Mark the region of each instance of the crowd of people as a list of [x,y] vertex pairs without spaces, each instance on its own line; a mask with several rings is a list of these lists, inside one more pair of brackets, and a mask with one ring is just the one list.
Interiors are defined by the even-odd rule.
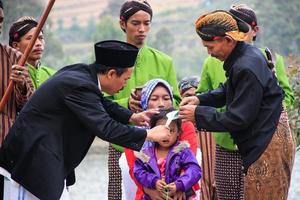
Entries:
[[[40,32],[24,66],[17,65],[20,59],[36,30],[38,23],[33,17],[23,16],[11,25],[9,33],[9,46],[0,43],[0,97],[3,97],[10,79],[14,82],[14,90],[1,113],[0,128],[0,196],[6,200],[41,200],[70,199],[68,188],[75,183],[75,169],[84,158],[96,136],[110,143],[108,154],[108,200],[140,200],[144,199],[163,200],[167,199],[182,200],[188,199],[215,200],[287,199],[295,152],[295,142],[289,126],[286,109],[292,105],[294,99],[285,70],[283,56],[271,51],[272,60],[266,56],[266,49],[255,47],[254,42],[259,33],[260,28],[255,11],[245,4],[231,6],[228,10],[217,10],[201,15],[195,23],[195,32],[209,55],[204,61],[201,74],[183,78],[178,83],[172,58],[164,53],[147,45],[146,40],[151,27],[153,12],[150,4],[145,0],[129,0],[124,2],[120,9],[120,27],[126,37],[125,42],[113,40],[99,42],[94,45],[95,53],[95,62],[91,64],[75,64],[67,66],[56,72],[52,68],[41,65],[41,60],[45,46],[44,33]],[[0,0],[0,34],[4,17],[3,2]]]

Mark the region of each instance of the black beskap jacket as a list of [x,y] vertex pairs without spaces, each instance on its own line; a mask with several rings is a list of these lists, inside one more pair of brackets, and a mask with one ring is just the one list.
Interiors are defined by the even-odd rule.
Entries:
[[[283,91],[278,84],[276,78],[267,65],[266,59],[259,49],[243,42],[238,42],[236,46],[224,63],[224,69],[226,72],[227,81],[218,88],[209,92],[198,95],[201,104],[196,108],[195,117],[198,130],[202,128],[209,131],[222,132],[229,132],[237,146],[242,157],[245,170],[262,154],[271,140],[277,126],[282,109]],[[226,112],[218,112],[214,107],[219,108],[224,106],[226,105]]]

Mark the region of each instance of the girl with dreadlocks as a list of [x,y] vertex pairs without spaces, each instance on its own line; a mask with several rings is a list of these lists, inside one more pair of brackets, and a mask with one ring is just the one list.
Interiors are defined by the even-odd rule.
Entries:
[[[48,67],[42,66],[40,61],[42,57],[44,50],[45,46],[45,42],[44,38],[43,31],[41,31],[38,36],[33,48],[28,57],[27,62],[28,69],[35,89],[37,88],[45,81],[55,73],[53,69]],[[30,41],[37,27],[37,22],[33,17],[24,16],[17,20],[11,27],[9,33],[9,45],[14,48],[23,53],[25,52],[26,48]]]

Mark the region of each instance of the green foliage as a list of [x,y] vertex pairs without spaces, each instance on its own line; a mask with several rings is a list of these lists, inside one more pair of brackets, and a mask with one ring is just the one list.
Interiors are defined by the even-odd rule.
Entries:
[[159,49],[161,51],[165,52],[169,52],[170,55],[172,55],[172,52],[174,48],[174,42],[175,40],[173,35],[171,31],[166,27],[162,27],[162,28],[158,30],[158,31],[155,35],[155,39],[152,43],[152,45]]
[[92,36],[93,42],[97,42],[103,40],[112,40],[110,39],[118,40],[122,40],[124,35],[124,34],[119,25],[118,21],[111,16],[109,15],[102,17],[96,27],[96,29],[94,33],[92,33]]
[[294,54],[296,55],[300,55],[300,26],[298,25],[300,20],[300,0],[291,0],[287,1],[279,0],[268,0],[264,1],[258,0],[238,0],[233,2],[232,0],[212,1],[204,0],[201,5],[199,9],[203,15],[203,11],[211,11],[216,9],[220,9],[229,10],[231,4],[246,4],[254,9],[258,19],[258,24],[261,30],[260,31],[257,38],[256,45],[260,47],[263,46],[267,46],[279,52],[284,55]]
[[298,146],[300,143],[300,58],[295,56],[296,55],[291,55],[287,57],[288,69],[287,67],[288,71],[287,71],[289,76],[290,84],[293,90],[295,99],[294,102],[293,106],[288,110],[291,128],[296,137],[296,141]]
[[[4,21],[5,25],[3,34],[6,41],[8,40],[9,36],[9,31],[11,24],[21,17],[24,16],[34,16],[38,20],[40,16],[44,9],[45,8],[41,5],[41,1],[37,0],[27,0],[25,4],[23,0],[10,0],[4,2],[4,11],[5,17]],[[43,64],[54,68],[61,63],[58,58],[62,58],[63,54],[62,47],[60,43],[57,39],[55,35],[51,30],[51,21],[48,19],[43,29],[44,33],[46,46],[44,55],[42,61]]]
[[44,55],[42,59],[42,63],[46,66],[53,67],[51,68],[57,69],[61,68],[60,65],[62,64],[60,59],[57,58],[62,58],[63,52],[62,46],[56,37],[55,37],[53,32],[47,31],[50,29],[46,29],[46,32],[44,32],[45,38],[45,48]]
[[9,29],[11,24],[19,18],[26,15],[29,16],[33,16],[38,19],[42,12],[42,6],[39,0],[27,0],[25,4],[23,0],[5,0],[7,1],[3,1],[4,7],[4,15],[5,13],[4,23],[3,36],[4,40],[8,40],[9,36]]
[[122,5],[125,1],[126,0],[109,0],[108,5],[107,7],[101,15],[101,17],[108,15],[115,16],[119,16],[120,9]]

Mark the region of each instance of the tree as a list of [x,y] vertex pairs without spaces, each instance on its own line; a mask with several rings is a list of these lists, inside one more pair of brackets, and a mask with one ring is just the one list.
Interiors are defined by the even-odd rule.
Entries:
[[[19,18],[23,16],[34,16],[38,21],[44,8],[42,5],[40,0],[27,0],[25,4],[23,0],[10,0],[4,2],[5,25],[3,33],[4,37],[7,42],[9,34],[10,25],[14,22]],[[55,36],[55,35],[51,30],[51,23],[49,19],[44,27],[44,31],[46,46],[45,52],[43,58],[43,62],[47,65],[56,68],[60,61],[56,58],[62,58],[63,53],[61,44],[60,43]]]
[[164,52],[168,52],[171,56],[174,48],[174,42],[175,40],[173,35],[169,30],[169,29],[164,26],[165,27],[160,28],[158,32],[157,32],[155,36],[155,40],[152,44],[152,46],[153,46]]
[[102,17],[97,25],[96,30],[93,35],[93,41],[95,42],[103,40],[112,40],[110,39],[117,40],[122,40],[124,34],[123,33],[121,30],[117,20],[114,20],[112,16],[108,15]]
[[113,16],[119,16],[119,12],[122,5],[125,1],[119,0],[109,0],[108,6],[107,6],[105,10],[101,15],[101,17],[108,15]]
[[292,131],[295,135],[296,137],[297,147],[300,143],[300,71],[299,67],[300,63],[300,58],[295,56],[291,55],[287,57],[288,68],[288,73],[291,87],[294,93],[294,103],[292,107],[288,110],[289,116],[289,120]]
[[11,24],[19,18],[26,15],[29,16],[34,16],[35,18],[39,18],[43,10],[42,11],[43,8],[40,1],[38,0],[27,0],[25,4],[22,0],[10,0],[4,2],[4,13],[5,15],[3,33],[3,37],[7,42],[9,35],[9,29]]

